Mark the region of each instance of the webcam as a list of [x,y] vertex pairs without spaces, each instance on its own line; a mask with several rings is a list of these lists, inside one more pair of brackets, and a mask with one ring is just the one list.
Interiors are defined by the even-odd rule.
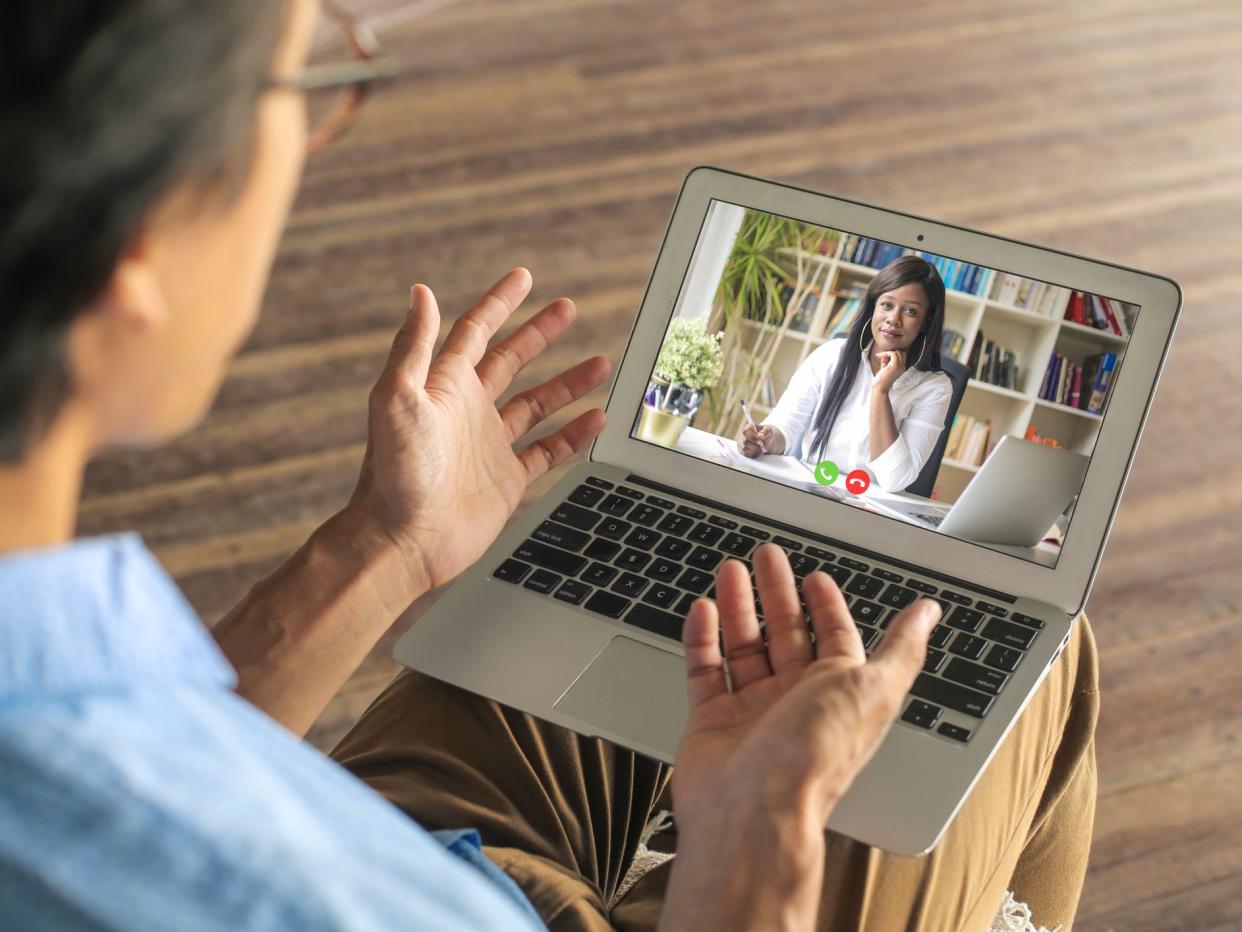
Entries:
[[924,238],[924,234],[918,234],[917,237],[917,241],[921,242]]

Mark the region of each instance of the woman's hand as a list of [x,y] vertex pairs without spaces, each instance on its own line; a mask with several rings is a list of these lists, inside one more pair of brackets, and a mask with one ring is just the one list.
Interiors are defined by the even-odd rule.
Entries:
[[401,550],[415,592],[448,582],[482,555],[515,509],[529,483],[591,442],[605,424],[604,411],[595,409],[582,414],[557,431],[515,450],[513,444],[553,413],[590,392],[607,379],[611,366],[602,356],[591,357],[498,406],[497,400],[519,372],[573,322],[576,307],[567,298],[551,302],[490,350],[487,343],[531,290],[530,272],[519,267],[509,272],[453,324],[438,355],[432,353],[441,323],[435,297],[425,285],[414,286],[407,320],[396,336],[388,362],[370,396],[369,439],[358,485],[347,509],[361,515]]
[[906,355],[904,351],[880,351],[876,355],[880,368],[874,377],[872,391],[887,395],[896,379],[905,371],[905,365]]
[[739,451],[745,456],[753,458],[766,453],[777,455],[784,453],[784,437],[777,428],[767,425],[752,426],[745,423],[736,438]]

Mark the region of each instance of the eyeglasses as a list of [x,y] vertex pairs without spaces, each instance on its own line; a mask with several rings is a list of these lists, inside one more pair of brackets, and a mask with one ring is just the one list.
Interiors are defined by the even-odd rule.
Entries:
[[353,54],[353,61],[307,66],[300,74],[290,77],[269,79],[266,87],[290,89],[315,97],[331,92],[335,99],[312,107],[313,116],[307,146],[309,152],[316,152],[343,134],[354,121],[361,106],[377,85],[394,77],[399,71],[399,62],[394,58],[382,56],[380,44],[372,30],[348,11],[332,0],[322,0],[322,10],[343,35],[346,45]]

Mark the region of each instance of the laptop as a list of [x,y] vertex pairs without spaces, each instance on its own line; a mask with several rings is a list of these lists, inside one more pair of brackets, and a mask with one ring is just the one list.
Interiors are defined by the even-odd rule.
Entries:
[[[881,642],[891,617],[920,595],[939,599],[943,610],[922,671],[878,750],[833,812],[827,828],[903,856],[931,851],[1063,648],[1090,591],[1180,313],[1181,288],[1169,278],[715,167],[698,167],[684,180],[607,403],[608,423],[588,455],[508,526],[494,544],[395,645],[394,657],[409,667],[589,736],[595,736],[672,764],[688,710],[679,630],[693,598],[714,592],[714,571],[726,557],[747,561],[763,540],[783,546],[798,578],[821,568],[841,586],[868,651]],[[962,539],[960,526],[922,527],[698,454],[707,446],[729,446],[739,424],[736,402],[712,405],[743,391],[758,420],[774,405],[805,358],[857,311],[852,304],[887,261],[915,251],[938,268],[946,285],[945,349],[965,364],[979,333],[1010,354],[981,354],[958,408],[999,435],[1035,439],[1078,455],[1086,470],[1055,492],[1059,503],[1078,498],[1060,544],[1037,559],[1005,545]],[[791,246],[770,256],[810,298],[776,324],[743,307],[722,308],[719,285],[758,222],[768,215],[802,224]],[[733,364],[707,392],[671,391],[653,373],[660,350],[678,319],[705,333],[722,332]],[[936,475],[939,502],[969,501],[994,478],[1010,482],[1006,438],[983,470],[946,458]],[[767,375],[743,386],[730,381],[738,372],[760,334],[755,362]],[[1025,518],[992,497],[992,507],[1018,527]],[[1020,478],[1037,488],[1045,479],[1035,471]],[[840,464],[842,476],[866,464]]]
[[1089,460],[1085,455],[1005,435],[991,452],[977,474],[945,514],[921,514],[924,520],[945,534],[977,542],[1034,548],[1043,541],[1059,516],[1066,511],[1081,487]]

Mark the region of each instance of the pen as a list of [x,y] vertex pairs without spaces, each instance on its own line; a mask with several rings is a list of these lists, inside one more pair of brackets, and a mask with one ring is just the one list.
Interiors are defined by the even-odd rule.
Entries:
[[[748,406],[744,399],[739,399],[739,403],[749,426],[757,431],[759,428],[752,416]],[[766,446],[760,438],[759,443],[761,451],[766,453]]]

